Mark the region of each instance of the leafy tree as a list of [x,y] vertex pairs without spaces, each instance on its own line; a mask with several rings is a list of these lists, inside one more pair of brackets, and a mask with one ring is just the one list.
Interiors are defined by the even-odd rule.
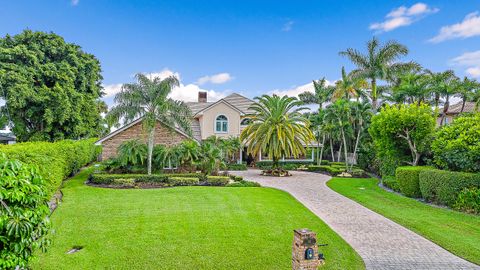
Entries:
[[174,100],[168,97],[174,87],[179,85],[178,79],[173,76],[163,79],[157,77],[152,79],[140,73],[136,75],[137,82],[131,83],[123,84],[121,91],[114,98],[116,104],[109,113],[110,119],[118,119],[123,118],[125,122],[129,122],[139,117],[143,117],[142,125],[148,136],[147,172],[151,175],[152,169],[152,159],[154,144],[155,133],[157,121],[160,121],[164,126],[172,131],[178,126],[191,136],[192,133],[190,124],[191,116],[191,111],[183,102]]
[[64,139],[75,139],[98,136],[101,130],[99,104],[104,103],[98,99],[102,94],[101,82],[102,78],[100,64],[94,56],[83,51],[80,46],[70,43],[66,43],[63,38],[53,33],[35,32],[28,30],[14,36],[8,35],[0,40],[0,97],[6,101],[0,112],[13,125],[12,130],[19,141],[28,141],[43,140],[52,141]]
[[[435,120],[433,111],[428,105],[422,104],[419,106],[411,104],[409,105],[398,105],[386,106],[377,114],[372,117],[371,124],[369,128],[369,132],[374,142],[379,159],[386,162],[393,160],[393,165],[385,163],[381,166],[388,165],[388,168],[383,168],[383,174],[392,175],[395,169],[402,161],[414,166],[418,165],[421,155],[429,150],[435,126]],[[401,159],[406,151],[410,153],[411,158],[410,162]]]
[[389,41],[382,46],[376,37],[375,37],[367,43],[367,53],[363,54],[359,51],[350,47],[345,51],[340,52],[340,55],[345,56],[354,64],[358,67],[351,72],[353,76],[370,80],[371,89],[370,96],[373,110],[377,111],[379,94],[377,87],[377,80],[390,80],[396,74],[418,65],[413,62],[403,63],[398,61],[400,57],[408,54],[408,49],[403,45],[395,41]]
[[241,133],[240,138],[244,143],[248,145],[248,152],[258,156],[261,153],[265,153],[272,159],[274,168],[278,168],[279,159],[283,157],[297,157],[301,154],[307,153],[303,144],[308,144],[314,140],[314,136],[309,128],[310,122],[300,113],[307,108],[301,106],[303,102],[293,97],[272,95],[274,96],[263,95],[254,99],[258,100],[250,108],[256,112],[252,118],[252,123],[247,126]]
[[50,211],[47,203],[49,200],[47,184],[40,174],[37,166],[24,164],[17,160],[7,159],[4,154],[0,156],[0,265],[0,269],[27,269],[30,261],[35,250],[39,248],[43,250],[51,243],[47,236],[50,229],[50,224],[49,217]]
[[436,132],[435,137],[432,143],[432,150],[434,158],[434,163],[441,168],[455,171],[476,172],[480,172],[480,113],[467,115],[454,119],[453,123],[442,127]]

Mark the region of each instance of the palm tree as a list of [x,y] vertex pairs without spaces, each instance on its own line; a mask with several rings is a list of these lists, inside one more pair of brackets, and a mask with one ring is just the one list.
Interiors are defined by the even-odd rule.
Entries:
[[352,74],[347,74],[343,66],[341,71],[342,79],[337,81],[336,84],[335,89],[332,96],[332,101],[336,101],[338,99],[343,98],[349,100],[353,98],[357,98],[357,101],[361,97],[366,97],[366,93],[362,90],[368,88],[368,84],[363,78],[357,77],[353,77]]
[[[347,100],[340,99],[333,103],[329,106],[327,108],[325,117],[328,121],[337,126],[340,132],[340,137],[342,141],[341,148],[343,143],[344,158],[345,160],[345,166],[347,171],[351,171],[348,165],[348,151],[347,138],[347,134],[350,134],[351,128],[351,103]],[[341,149],[338,151],[341,152]]]
[[452,70],[448,70],[443,72],[433,72],[429,70],[425,70],[426,74],[428,74],[429,78],[429,86],[430,90],[428,90],[432,93],[434,101],[435,108],[438,109],[439,107],[440,102],[441,98],[447,94],[448,94],[448,86],[453,78],[455,77],[454,73]]
[[162,169],[166,167],[170,169],[178,168],[179,162],[181,161],[182,155],[181,148],[179,145],[169,146],[160,145],[156,145],[153,150],[153,160],[158,167],[159,165]]
[[143,165],[145,161],[147,154],[147,149],[146,145],[138,140],[129,140],[124,142],[119,146],[118,151],[118,160],[122,166],[126,166],[131,165],[135,166],[138,165]]
[[396,84],[392,87],[392,100],[398,103],[402,103],[406,102],[411,104],[416,103],[419,107],[422,102],[427,102],[433,94],[429,86],[430,82],[430,77],[424,73],[416,72],[409,72],[399,75],[397,78]]
[[206,175],[217,175],[219,170],[224,164],[223,159],[223,155],[221,149],[211,141],[205,140],[207,141],[203,141],[200,147],[200,158],[199,163],[202,173]]
[[461,98],[462,99],[462,103],[461,112],[463,112],[465,107],[466,102],[474,99],[474,96],[476,92],[480,88],[480,84],[474,79],[470,79],[466,77],[465,76],[463,80],[459,82],[457,90],[457,96]]
[[330,100],[332,94],[334,90],[334,87],[326,85],[326,80],[327,79],[323,78],[322,79],[317,81],[313,80],[314,92],[314,93],[307,91],[304,92],[299,94],[299,99],[306,104],[315,104],[319,105],[318,111],[321,111],[323,107],[323,104]]
[[[367,102],[356,102],[352,104],[352,115],[357,127],[357,132],[353,154],[354,155],[353,160],[356,160],[358,148],[362,133],[366,127],[366,125],[369,121],[369,120],[372,115],[372,109],[371,105]],[[353,167],[353,162],[351,165],[351,170]]]
[[377,80],[388,80],[392,78],[394,74],[407,70],[418,64],[411,62],[405,63],[397,62],[401,56],[407,55],[408,51],[407,47],[395,41],[389,41],[382,46],[377,38],[373,37],[367,44],[367,53],[363,54],[357,50],[352,48],[349,48],[345,51],[340,52],[340,55],[345,56],[354,64],[358,67],[351,72],[353,76],[370,80],[371,89],[370,98],[372,102],[372,107],[375,112],[378,107],[378,102],[379,94],[377,90]]
[[143,74],[139,73],[135,77],[137,81],[134,83],[123,84],[120,92],[115,97],[114,101],[117,105],[114,106],[109,113],[111,118],[118,119],[123,118],[124,122],[129,122],[139,117],[143,117],[142,123],[145,131],[148,135],[148,174],[151,174],[152,168],[152,158],[154,143],[156,125],[157,121],[163,122],[164,126],[172,131],[178,126],[190,135],[192,133],[190,125],[191,113],[190,109],[181,101],[176,101],[168,97],[174,87],[179,85],[178,79],[173,76],[163,79],[156,77],[152,79]]
[[304,103],[294,97],[285,96],[281,97],[275,94],[272,96],[264,95],[260,97],[256,97],[257,102],[250,107],[255,113],[252,118],[252,122],[243,130],[240,136],[241,141],[248,145],[247,152],[257,155],[264,153],[268,155],[268,157],[272,159],[274,168],[278,168],[279,159],[283,157],[297,157],[302,154],[306,153],[305,146],[314,140],[314,136],[309,127],[310,122],[300,113],[308,108],[300,106]]
[[196,160],[197,162],[199,155],[199,145],[196,141],[190,140],[186,140],[181,143],[179,148],[180,156],[180,160],[183,167],[189,167],[189,171],[194,171],[194,164]]

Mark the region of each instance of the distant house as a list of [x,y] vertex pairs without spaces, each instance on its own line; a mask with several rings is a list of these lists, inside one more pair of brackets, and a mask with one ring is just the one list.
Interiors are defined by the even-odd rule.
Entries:
[[16,143],[16,137],[11,133],[0,133],[0,144],[12,144]]
[[[459,114],[464,113],[468,113],[475,112],[476,110],[476,106],[475,102],[466,102],[462,112],[462,106],[463,102],[459,102],[449,106],[447,113],[446,111],[446,116],[444,117],[443,124],[448,124],[452,122],[454,118],[456,118]],[[441,125],[443,109],[440,109],[439,113],[440,113],[439,117],[437,119],[437,125]]]
[[[254,112],[248,108],[254,103],[254,101],[239,94],[235,93],[214,102],[207,101],[207,92],[199,92],[197,102],[186,102],[187,106],[191,109],[193,116],[191,122],[192,136],[188,136],[184,131],[179,128],[174,128],[174,133],[167,129],[161,121],[158,121],[156,128],[155,144],[160,144],[169,146],[177,144],[187,139],[192,139],[200,142],[206,139],[212,135],[225,138],[230,137],[238,137],[243,129],[248,125],[250,119],[249,116]],[[126,140],[139,139],[146,142],[146,136],[142,129],[141,123],[143,119],[140,118],[118,129],[97,141],[97,145],[102,145],[102,149],[101,159],[107,159],[113,157],[117,154],[117,149],[120,144]],[[255,159],[252,156],[248,157],[246,151],[246,146],[238,154],[238,162],[246,162]],[[303,157],[304,160],[313,160],[313,152],[311,157]],[[262,156],[255,158],[262,161]]]

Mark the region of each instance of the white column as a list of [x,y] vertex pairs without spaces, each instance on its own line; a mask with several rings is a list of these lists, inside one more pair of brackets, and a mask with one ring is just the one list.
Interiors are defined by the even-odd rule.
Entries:
[[320,149],[316,148],[317,149],[313,148],[312,147],[311,161],[314,161],[314,155],[316,149],[317,151]]

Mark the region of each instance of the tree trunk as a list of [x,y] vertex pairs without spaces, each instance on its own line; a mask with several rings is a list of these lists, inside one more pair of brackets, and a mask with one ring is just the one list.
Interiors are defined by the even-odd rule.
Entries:
[[325,142],[325,134],[323,134],[322,143],[320,155],[318,165],[321,165],[321,161],[323,157],[323,154]]
[[339,151],[337,157],[337,161],[340,162],[340,158],[342,149],[343,143],[340,143]]
[[[362,125],[359,125],[359,129],[356,140],[353,154],[353,158],[356,162],[356,155],[358,147],[358,146],[360,139],[362,129]],[[353,161],[351,165],[351,171],[353,168]]]
[[343,128],[341,129],[342,135],[343,140],[344,148],[345,166],[347,171],[348,172],[352,171],[349,169],[348,162],[347,146],[346,141],[344,130]]
[[[321,163],[320,159],[319,158],[319,151],[320,145],[319,147],[319,142],[317,139],[317,146],[316,153],[317,165],[320,165]],[[318,131],[318,128],[317,129]]]
[[463,113],[466,102],[466,97],[463,97],[461,111],[461,113]]
[[147,167],[147,171],[148,175],[151,175],[152,169],[152,161],[153,151],[154,141],[155,127],[154,127],[150,130],[148,138],[148,154]]
[[416,148],[415,142],[412,141],[409,132],[411,132],[408,129],[404,130],[405,135],[399,135],[400,137],[406,139],[409,146],[411,152],[412,158],[412,166],[417,166],[421,155],[418,152]]
[[372,108],[375,113],[377,110],[377,90],[376,79],[374,78],[373,77],[371,82],[372,90],[371,96],[372,100]]
[[330,138],[330,146],[331,150],[332,162],[335,162],[335,159],[333,145],[333,141],[331,137]]
[[449,96],[447,96],[442,115],[440,122],[440,126],[443,126],[445,117],[446,117],[446,113],[448,112],[449,106]]

